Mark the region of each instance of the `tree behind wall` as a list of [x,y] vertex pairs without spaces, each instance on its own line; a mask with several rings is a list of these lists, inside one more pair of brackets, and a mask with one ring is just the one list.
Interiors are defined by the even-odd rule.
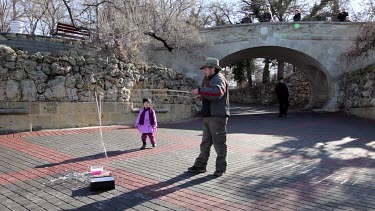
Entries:
[[21,18],[23,14],[19,7],[20,1],[21,0],[0,0],[0,32],[8,32],[9,30],[9,25],[10,21],[15,20],[19,20],[20,16]]
[[264,62],[265,63],[263,71],[262,84],[266,84],[270,83],[270,61],[271,63],[270,59],[265,59]]
[[246,81],[245,66],[245,62],[239,62],[238,64],[234,65],[233,66],[232,72],[234,76],[234,79],[237,83],[237,88],[242,88],[244,85]]
[[253,75],[256,69],[256,68],[255,60],[253,59],[249,59],[244,61],[245,65],[245,67],[247,79],[248,86],[253,86]]

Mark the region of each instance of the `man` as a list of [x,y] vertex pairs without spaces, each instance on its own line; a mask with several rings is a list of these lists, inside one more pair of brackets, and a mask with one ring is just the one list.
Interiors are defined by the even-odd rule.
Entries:
[[279,78],[279,83],[277,84],[275,88],[275,92],[277,96],[279,103],[279,117],[286,117],[289,105],[289,92],[287,87],[285,84],[284,78],[282,77]]
[[226,127],[228,118],[230,114],[229,111],[229,104],[228,83],[224,76],[220,72],[221,68],[217,59],[213,58],[207,58],[205,64],[199,69],[204,69],[204,75],[205,75],[201,88],[192,90],[191,93],[195,96],[202,99],[203,128],[203,135],[200,147],[200,154],[196,160],[194,165],[188,169],[189,172],[198,173],[203,173],[207,171],[206,169],[208,158],[209,160],[211,146],[213,145],[217,154],[216,163],[216,170],[214,173],[215,176],[221,176],[226,172],[227,162],[226,160],[227,156],[227,144],[226,146],[227,134]]
[[295,22],[297,22],[301,21],[301,15],[300,10],[297,9],[295,12],[295,14],[293,18],[294,23]]
[[338,18],[340,22],[345,22],[346,21],[348,16],[349,16],[345,9],[346,8],[342,8],[342,10],[339,14],[337,18]]
[[252,23],[250,16],[249,18],[249,13],[245,13],[245,17],[241,20],[241,24]]
[[262,22],[271,22],[272,18],[271,9],[270,11],[269,5],[267,5],[265,10],[264,11],[263,15],[262,16]]

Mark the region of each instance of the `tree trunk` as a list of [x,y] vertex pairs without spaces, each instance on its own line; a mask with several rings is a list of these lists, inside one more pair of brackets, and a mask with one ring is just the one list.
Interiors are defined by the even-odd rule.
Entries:
[[265,64],[263,72],[262,84],[266,84],[270,82],[270,72],[269,68],[270,64],[269,66],[270,61],[269,59],[265,59]]
[[69,16],[71,21],[71,24],[75,27],[76,27],[75,23],[71,9],[68,4],[69,3],[63,0],[64,3],[68,11]]
[[254,60],[250,59],[246,61],[246,77],[247,75],[248,86],[252,86],[253,84],[252,76],[253,72],[253,61]]
[[284,61],[280,60],[276,61],[278,62],[278,66],[277,77],[278,80],[280,77],[284,77],[284,68],[285,64]]
[[253,85],[252,72],[248,72],[247,74],[248,82],[248,86],[252,86]]
[[244,81],[238,81],[237,83],[237,87],[238,89],[243,88]]

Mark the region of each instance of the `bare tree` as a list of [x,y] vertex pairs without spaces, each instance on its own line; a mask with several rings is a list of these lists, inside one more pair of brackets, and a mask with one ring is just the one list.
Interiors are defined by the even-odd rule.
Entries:
[[375,21],[375,0],[363,0],[361,3],[361,7],[362,5],[364,9],[365,7],[365,10],[359,13],[358,16],[362,18],[358,18],[359,20],[364,21]]
[[235,24],[239,22],[238,13],[238,6],[236,2],[235,2],[216,1],[218,2],[213,2],[206,6],[211,9],[209,10],[211,17],[211,25],[213,26],[231,24]]
[[265,63],[264,67],[262,80],[262,84],[266,84],[270,82],[270,70],[269,72],[270,66],[270,59],[265,59],[264,62]]
[[25,15],[25,19],[26,19],[28,23],[28,27],[26,27],[26,31],[30,34],[34,35],[40,22],[41,22],[43,17],[49,9],[51,1],[47,0],[32,0],[30,1],[23,1],[21,4],[23,11]]
[[106,47],[115,48],[117,52],[124,52],[128,58],[132,58],[145,49],[145,43],[158,45],[160,44],[170,51],[177,49],[188,49],[198,43],[200,39],[198,32],[197,27],[187,21],[191,16],[193,8],[196,8],[196,2],[188,0],[173,1],[165,0],[129,0],[123,1],[117,0],[113,0],[109,2],[98,2],[101,4],[86,4],[87,7],[98,8],[99,11],[97,25],[98,31],[97,35],[98,43],[104,43]]
[[0,31],[3,32],[7,32],[9,29],[9,25],[10,21],[15,20],[17,20],[21,18],[23,14],[20,10],[19,5],[19,0],[0,0]]

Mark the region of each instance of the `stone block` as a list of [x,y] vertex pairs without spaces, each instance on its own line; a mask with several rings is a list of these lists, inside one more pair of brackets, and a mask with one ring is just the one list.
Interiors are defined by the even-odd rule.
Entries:
[[102,113],[102,124],[105,125],[110,125],[111,123],[111,113],[109,112],[104,112],[106,113]]
[[56,102],[43,102],[45,103],[40,103],[40,114],[56,114],[57,112],[58,103]]
[[85,122],[84,119],[84,114],[82,113],[74,113],[69,115],[68,114],[69,121],[71,124],[73,126],[77,124],[83,123]]
[[6,108],[13,108],[15,109],[19,108],[26,109],[30,107],[27,105],[30,105],[26,102],[7,102],[6,104]]
[[97,113],[93,113],[91,112],[89,113],[82,113],[82,122],[85,123],[93,125],[99,125],[99,118]]
[[111,112],[115,112],[116,110],[116,104],[118,103],[112,102],[103,102],[102,112],[104,113]]
[[52,124],[52,118],[54,118],[50,115],[46,114],[38,114],[40,115],[35,115],[33,119],[34,124],[43,127],[41,128],[45,128],[45,125],[49,125]]
[[129,122],[129,114],[124,113],[120,113],[116,112],[110,114],[111,118],[111,124],[127,124],[125,123]]
[[349,111],[350,114],[353,115],[360,117],[366,118],[373,119],[375,120],[375,107],[367,107],[363,108],[351,108]]
[[119,112],[123,112],[127,113],[131,112],[131,103],[124,103],[118,102],[120,103],[116,103],[116,110],[114,111]]
[[97,108],[96,103],[88,102],[83,102],[79,103],[75,103],[73,104],[72,113],[96,113]]
[[13,128],[15,131],[28,129],[29,128],[29,124],[30,120],[32,123],[32,119],[31,117],[30,119],[28,115],[13,115],[13,122],[14,128]]
[[68,102],[60,102],[62,103],[58,103],[57,109],[57,113],[60,114],[71,114],[73,111],[73,107],[74,103]]

